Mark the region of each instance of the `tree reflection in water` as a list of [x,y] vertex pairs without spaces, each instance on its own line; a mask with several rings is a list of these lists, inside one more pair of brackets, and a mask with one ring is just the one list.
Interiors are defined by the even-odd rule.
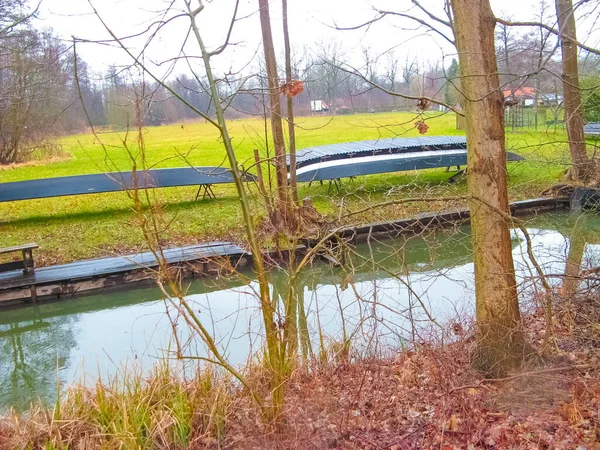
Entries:
[[[69,363],[69,355],[72,349],[77,343],[74,336],[73,326],[78,316],[61,316],[43,319],[39,317],[39,307],[33,305],[30,312],[32,320],[11,323],[4,325],[0,325],[0,376],[0,403],[4,405],[11,405],[17,410],[26,410],[33,399],[40,398],[47,402],[55,400],[59,389],[59,384],[68,381],[61,378],[61,374]],[[10,311],[3,313],[10,315]]]
[[571,228],[566,234],[569,238],[569,250],[567,256],[563,282],[561,288],[562,293],[565,298],[569,299],[578,294],[580,290],[582,270],[587,269],[598,266],[598,255],[591,252],[590,245],[596,245],[600,244],[600,228],[598,225],[597,215],[586,213],[577,218]]

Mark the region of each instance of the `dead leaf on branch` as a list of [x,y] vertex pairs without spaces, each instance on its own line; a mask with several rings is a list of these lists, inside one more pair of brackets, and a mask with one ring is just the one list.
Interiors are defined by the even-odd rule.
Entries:
[[422,120],[418,120],[420,121],[415,122],[415,126],[418,130],[420,134],[426,134],[429,128],[429,126]]
[[293,80],[288,83],[282,84],[280,89],[283,94],[290,98],[292,98],[303,92],[304,88],[304,83],[299,80]]
[[430,102],[429,100],[425,98],[420,98],[417,104],[417,109],[424,111],[429,107]]

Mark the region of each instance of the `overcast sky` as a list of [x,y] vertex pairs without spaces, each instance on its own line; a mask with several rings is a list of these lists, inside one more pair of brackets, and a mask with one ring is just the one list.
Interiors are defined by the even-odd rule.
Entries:
[[[411,0],[288,0],[291,39],[295,49],[315,48],[315,44],[337,42],[344,47],[347,55],[356,66],[361,62],[361,48],[371,46],[373,54],[382,54],[392,48],[400,59],[417,57],[422,61],[439,61],[444,56],[451,58],[455,49],[434,33],[425,33],[406,20],[390,17],[367,28],[355,31],[338,31],[334,26],[347,27],[358,25],[374,17],[373,7],[397,11],[407,11],[411,6]],[[163,11],[172,3],[173,7],[166,17],[171,17],[183,10],[183,0],[90,0],[110,28],[120,37],[138,33],[163,16]],[[42,0],[40,19],[43,25],[51,27],[64,39],[75,37],[92,41],[110,38],[105,28],[94,14],[88,0]],[[260,47],[260,30],[257,9],[258,0],[240,0],[240,17],[245,17],[236,24],[232,40],[235,44],[212,61],[219,72],[238,71],[246,67]],[[223,42],[236,0],[205,0],[206,8],[199,16],[200,29],[208,46],[214,47]],[[154,63],[165,61],[178,55],[186,35],[188,18],[177,18],[157,34],[147,50],[145,62],[154,67]],[[113,49],[109,45],[81,44],[79,52],[95,71],[104,71],[109,64],[124,65],[131,63],[131,59],[121,50]],[[495,15],[523,20],[536,18],[540,0],[491,0]],[[590,20],[580,24],[579,39],[596,46],[600,40],[596,23]],[[271,13],[276,44],[282,43],[280,0],[271,0]],[[127,44],[138,52],[146,41],[146,37],[127,40]],[[442,0],[422,0],[422,4],[439,11]],[[185,52],[190,55],[197,54],[196,45],[190,41]],[[174,68],[176,74],[187,70],[183,64]],[[157,71],[164,72],[170,65],[164,62]],[[548,7],[550,15],[554,12],[552,0]]]

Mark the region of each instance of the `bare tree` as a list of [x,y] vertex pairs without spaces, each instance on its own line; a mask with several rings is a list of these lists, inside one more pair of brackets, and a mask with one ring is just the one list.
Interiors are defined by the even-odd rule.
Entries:
[[[549,49],[551,33],[541,28],[538,28],[534,41],[535,45],[535,55],[534,59],[535,63],[535,69],[534,73],[535,87],[534,110],[535,130],[538,126],[538,111],[542,85],[542,72],[549,59],[554,53],[554,49]],[[548,5],[545,0],[541,0],[539,7],[539,12],[538,19],[543,23],[546,19]]]
[[34,150],[55,148],[52,138],[64,131],[72,131],[67,121],[61,122],[60,118],[74,101],[69,84],[67,49],[51,30],[36,30],[30,22],[34,12],[27,12],[23,2],[16,0],[2,0],[0,4],[0,164],[8,164],[18,162],[29,156]]
[[497,58],[499,69],[501,73],[501,83],[506,84],[509,79],[512,79],[512,67],[511,58],[512,52],[516,38],[515,33],[513,28],[505,24],[498,24],[496,28],[497,52]]
[[[281,326],[277,313],[278,303],[272,301],[265,263],[248,192],[243,179],[243,171],[237,159],[225,116],[225,108],[228,104],[227,99],[222,99],[217,86],[219,82],[212,69],[211,59],[227,48],[236,19],[238,0],[225,41],[222,45],[213,50],[207,49],[202,35],[198,17],[206,7],[202,0],[181,0],[185,10],[183,17],[189,18],[189,33],[196,41],[203,64],[207,85],[207,92],[210,96],[215,117],[196,108],[175,92],[172,87],[148,68],[140,58],[134,54],[103,20],[92,4],[93,11],[113,40],[132,60],[137,68],[218,130],[229,162],[231,172],[239,197],[245,231],[252,254],[254,268],[258,282],[257,294],[260,306],[266,340],[265,363],[269,374],[268,379],[270,392],[266,400],[247,384],[245,377],[229,363],[218,347],[211,333],[188,302],[178,276],[174,276],[168,268],[158,237],[165,228],[162,224],[154,225],[151,237],[145,239],[160,266],[157,282],[169,304],[176,309],[177,314],[182,316],[193,332],[202,339],[210,355],[209,358],[193,356],[188,358],[212,362],[225,369],[246,388],[267,419],[279,423],[284,400],[288,357],[287,348],[282,339]],[[177,340],[177,357],[184,358],[181,346]],[[274,93],[279,96],[279,86],[275,85]],[[314,254],[315,250],[305,257],[306,261]],[[138,136],[142,136],[140,123]],[[155,221],[155,215],[151,214],[151,221]],[[283,159],[285,173],[285,152]]]
[[281,112],[280,90],[277,66],[272,33],[268,0],[258,0],[262,35],[269,94],[270,115],[275,156],[275,164],[278,198],[279,202],[278,211],[282,214],[282,218],[286,221],[291,218],[290,211],[291,204],[290,197],[288,190],[288,185],[286,163],[286,151]]
[[402,81],[405,87],[409,87],[414,76],[418,74],[419,70],[418,65],[418,60],[415,58],[412,59],[407,55],[405,63],[402,69]]
[[323,96],[326,98],[330,108],[337,106],[335,103],[340,96],[343,88],[343,82],[346,77],[346,75],[340,66],[344,62],[345,56],[340,44],[336,41],[327,43],[323,43],[319,45],[317,56],[318,60],[315,66],[317,70],[310,76],[314,79],[319,79],[324,88]]
[[[450,0],[444,12],[448,19],[429,11],[417,0],[412,3],[424,14],[425,18],[404,12],[378,11],[379,16],[353,29],[370,25],[386,16],[392,15],[411,20],[434,31],[456,46],[459,55],[461,92],[463,98],[467,128],[468,160],[468,186],[470,201],[476,291],[477,345],[472,364],[487,375],[498,376],[521,366],[524,357],[535,354],[525,340],[520,315],[509,227],[510,214],[508,200],[504,119],[504,98],[500,86],[494,41],[494,31],[497,21],[491,9],[489,0]],[[446,33],[450,30],[452,37],[439,30],[441,24]]]
[[[396,92],[399,79],[400,66],[397,58],[393,50],[387,51],[386,58],[385,74],[384,76],[387,87],[391,92]],[[393,104],[395,108],[397,100],[396,96],[393,96]]]
[[363,68],[364,68],[363,72],[368,80],[372,83],[377,83],[378,79],[377,71],[378,61],[378,57],[374,56],[373,51],[371,47],[363,47],[362,50]]
[[[287,95],[287,112],[289,143],[290,167],[290,185],[292,198],[294,203],[298,204],[298,197],[296,177],[296,147],[295,130],[293,106],[293,95]],[[289,34],[288,19],[288,13],[287,0],[282,0],[282,16],[285,51],[285,62],[286,86],[291,87],[293,76],[292,72],[291,49]]]
[[577,37],[576,36],[576,26],[573,5],[571,0],[556,0],[556,9],[558,21],[562,54],[562,72],[565,118],[566,127],[569,140],[569,148],[573,162],[572,175],[574,179],[589,182],[593,176],[594,166],[587,154],[583,125],[583,120],[579,82]]

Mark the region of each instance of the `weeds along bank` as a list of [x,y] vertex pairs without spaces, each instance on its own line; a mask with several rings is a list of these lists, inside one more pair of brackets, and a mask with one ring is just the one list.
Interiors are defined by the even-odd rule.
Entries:
[[[453,448],[499,449],[560,448],[596,448],[599,419],[597,410],[599,377],[597,370],[598,349],[581,343],[584,336],[592,337],[592,325],[578,332],[568,331],[568,322],[559,321],[563,331],[558,336],[559,353],[548,354],[546,365],[530,368],[518,376],[501,380],[485,380],[471,370],[469,356],[472,349],[468,324],[453,328],[461,335],[456,343],[442,347],[425,343],[387,358],[352,359],[352,350],[348,359],[334,358],[296,367],[287,385],[286,401],[276,428],[266,422],[250,396],[248,389],[262,396],[269,396],[261,362],[256,362],[245,370],[248,387],[244,388],[216,369],[189,374],[185,379],[160,363],[148,377],[129,371],[104,384],[98,384],[90,389],[74,388],[51,409],[34,408],[26,416],[6,416],[0,424],[0,448],[5,449],[282,449],[293,448],[306,449]],[[532,342],[543,340],[544,318],[535,314],[526,318]],[[585,297],[565,308],[577,307],[581,311],[596,307],[597,298]],[[580,324],[583,317],[577,316],[573,319]]]
[[[16,202],[0,204],[0,229],[2,246],[17,245],[34,240],[41,245],[37,261],[41,266],[94,257],[131,253],[138,250],[144,240],[131,209],[131,201],[125,192]],[[435,201],[436,198],[465,195],[466,183],[464,179],[452,184],[446,181],[452,174],[439,169],[416,172],[406,172],[359,177],[351,182],[344,180],[341,191],[328,186],[300,184],[299,198],[310,197],[317,210],[333,223],[366,223],[410,216],[422,212],[463,206],[459,203]],[[170,222],[162,237],[166,245],[173,246],[224,239],[242,241],[244,233],[238,197],[234,186],[215,186],[216,200],[194,201],[197,191],[196,187],[162,189],[155,194]],[[526,161],[509,165],[510,196],[512,200],[537,197],[542,190],[559,180],[569,161],[564,132],[552,128],[544,131],[522,130],[508,133],[508,149],[524,156]],[[23,166],[0,172],[1,182],[131,169],[131,159],[120,141],[126,133],[100,133],[97,138],[90,134],[64,138],[63,149],[72,155],[71,159]],[[204,166],[227,165],[224,151],[216,130],[209,124],[197,122],[171,126],[151,127],[143,129],[146,163],[152,167],[180,167],[190,164]],[[414,113],[391,113],[332,117],[303,117],[298,119],[297,149],[318,145],[396,136],[407,137],[420,135],[414,126]],[[247,119],[230,122],[234,147],[240,164],[253,171],[253,150],[258,148],[262,157],[268,156],[264,141],[264,121]],[[427,115],[428,135],[459,135],[454,114],[432,114]],[[431,201],[388,206],[374,211],[368,211],[345,218],[346,214],[362,209],[367,205],[411,196],[428,197]],[[257,218],[265,214],[257,186],[250,186],[250,198]],[[132,130],[129,136],[135,146],[135,134]]]

